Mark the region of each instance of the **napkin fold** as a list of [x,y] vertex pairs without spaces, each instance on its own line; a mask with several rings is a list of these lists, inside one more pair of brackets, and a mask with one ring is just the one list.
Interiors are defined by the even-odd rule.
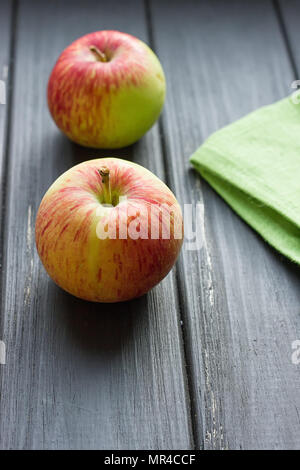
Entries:
[[263,107],[241,119],[212,134],[196,152],[190,157],[190,161],[200,173],[236,212],[268,242],[281,253],[300,265],[300,106],[291,96],[273,104]]

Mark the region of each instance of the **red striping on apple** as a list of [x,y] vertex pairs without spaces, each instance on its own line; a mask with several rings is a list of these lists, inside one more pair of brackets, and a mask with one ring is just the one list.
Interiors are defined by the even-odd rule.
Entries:
[[164,73],[158,58],[146,44],[131,35],[116,31],[98,31],[79,38],[64,50],[58,59],[49,78],[48,89],[48,103],[50,112],[56,124],[72,141],[85,146],[97,148],[119,148],[132,144],[145,134],[156,121],[160,113],[164,102],[166,89]]
[[168,273],[176,261],[183,242],[183,223],[181,209],[175,197],[168,187],[150,171],[134,163],[115,158],[104,158],[84,162],[70,169],[59,177],[48,190],[41,202],[36,219],[36,244],[39,255],[47,272],[58,285],[73,295],[87,300],[99,302],[115,302],[128,300],[143,295],[163,279]]

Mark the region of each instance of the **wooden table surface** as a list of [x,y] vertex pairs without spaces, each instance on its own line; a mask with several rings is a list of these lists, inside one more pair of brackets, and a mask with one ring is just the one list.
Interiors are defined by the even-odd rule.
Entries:
[[[166,1],[162,0],[72,1],[0,0],[0,77],[6,84],[6,104],[0,104],[0,120],[2,287],[0,339],[6,343],[6,365],[0,365],[0,449],[293,449],[300,448],[300,366],[292,363],[292,342],[300,338],[300,310],[299,269],[273,250],[227,206],[190,166],[188,157],[210,133],[265,104],[271,103],[291,93],[291,82],[300,77],[299,27],[300,1]],[[35,215],[44,192],[61,173],[75,164],[93,157],[109,155],[123,157],[143,165],[163,179],[172,189],[181,203],[203,203],[203,248],[191,252],[185,243],[176,266],[163,282],[142,298],[122,304],[94,304],[78,300],[55,286],[42,267],[35,250],[34,231]],[[74,145],[58,131],[51,119],[46,104],[47,79],[60,52],[77,37],[99,29],[117,29],[137,36],[148,43],[158,55],[165,70],[168,88],[166,103],[160,121],[135,146],[115,151],[91,150]]]

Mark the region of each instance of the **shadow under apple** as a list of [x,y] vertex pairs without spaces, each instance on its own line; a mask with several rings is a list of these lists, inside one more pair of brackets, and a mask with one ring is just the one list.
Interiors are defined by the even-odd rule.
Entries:
[[147,300],[147,294],[141,297],[128,302],[114,303],[107,304],[90,302],[79,299],[65,292],[49,280],[52,285],[48,287],[52,292],[50,297],[55,296],[55,308],[53,311],[53,317],[54,327],[64,341],[64,347],[70,346],[74,351],[79,348],[81,352],[90,357],[104,358],[107,359],[119,354],[138,336],[148,329]]
[[[95,149],[81,146],[71,141],[60,132],[55,132],[52,139],[51,146],[52,146],[51,151],[52,167],[57,170],[57,177],[59,175],[73,166],[88,160],[99,158],[114,157],[131,161],[135,160],[136,151],[139,143],[134,144],[128,147],[117,149]],[[49,154],[45,152],[45,158],[49,159]]]

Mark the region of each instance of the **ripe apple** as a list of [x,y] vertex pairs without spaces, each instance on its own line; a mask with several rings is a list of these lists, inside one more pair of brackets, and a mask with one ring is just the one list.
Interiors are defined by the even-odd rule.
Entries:
[[36,242],[37,250],[47,272],[56,283],[70,293],[83,299],[100,302],[114,302],[128,300],[142,295],[162,280],[170,270],[177,259],[183,240],[183,224],[181,210],[176,198],[167,186],[151,172],[139,165],[116,158],[104,158],[84,162],[71,168],[57,179],[46,193],[40,205],[36,220]]
[[58,127],[73,141],[85,146],[97,148],[118,148],[132,144],[140,138],[156,121],[162,108],[165,96],[165,79],[163,70],[157,57],[149,47],[140,40],[130,35],[117,31],[98,31],[79,38],[64,50],[58,59],[49,78],[48,89],[48,103],[50,112]]

